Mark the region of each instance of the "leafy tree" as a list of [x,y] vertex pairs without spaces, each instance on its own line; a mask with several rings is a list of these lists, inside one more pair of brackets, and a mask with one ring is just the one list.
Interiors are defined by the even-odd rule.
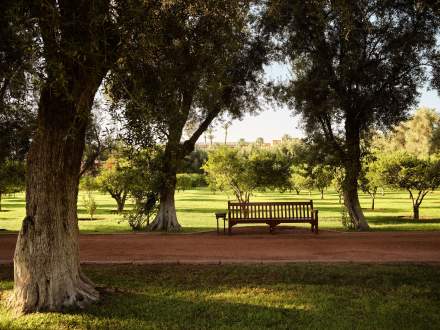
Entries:
[[[80,270],[78,243],[77,205],[79,176],[85,141],[85,134],[95,94],[102,81],[119,56],[119,52],[124,41],[131,39],[132,29],[126,26],[133,23],[135,12],[128,8],[135,2],[101,0],[89,1],[14,1],[20,8],[11,12],[11,17],[28,17],[37,36],[31,38],[32,42],[31,48],[36,50],[37,58],[33,67],[40,77],[37,125],[27,158],[26,203],[26,215],[19,233],[14,258],[14,290],[11,301],[16,310],[23,313],[48,310],[59,310],[71,307],[83,307],[100,298],[92,283]],[[23,36],[25,29],[20,30],[19,37]],[[8,65],[14,60],[7,60]]]
[[130,183],[133,180],[130,161],[125,158],[112,156],[103,164],[102,169],[97,179],[97,184],[101,191],[109,194],[117,202],[117,212],[121,213],[124,209],[129,190]]
[[356,229],[366,231],[369,227],[360,206],[358,194],[358,180],[361,170],[361,140],[366,137],[371,129],[377,127],[389,127],[402,120],[416,102],[418,94],[417,88],[425,81],[424,66],[429,50],[435,47],[439,21],[432,9],[424,3],[417,1],[398,2],[392,1],[304,1],[274,0],[268,2],[266,13],[263,19],[264,32],[277,38],[278,55],[289,63],[293,73],[289,81],[277,86],[274,90],[275,97],[296,109],[304,117],[304,125],[309,135],[320,139],[326,146],[327,154],[335,156],[339,165],[344,167],[346,173],[343,186],[345,204]]
[[[334,175],[332,180],[332,184],[335,190],[338,195],[339,200],[339,204],[343,203],[342,202],[343,194],[343,184],[345,175],[344,170],[343,168],[339,167],[337,167],[334,171]],[[345,206],[344,209],[345,211]]]
[[371,201],[371,210],[375,211],[375,201],[377,193],[380,188],[384,186],[384,181],[383,177],[384,177],[383,169],[384,163],[379,159],[371,160],[367,162],[364,162],[364,166],[359,179],[359,184],[362,191],[370,195]]
[[334,173],[330,166],[326,165],[317,165],[312,168],[311,169],[310,175],[312,186],[317,189],[320,193],[321,195],[321,199],[324,199],[324,190],[331,185],[333,179]]
[[256,145],[260,147],[264,145],[264,139],[262,137],[258,137],[255,142]]
[[404,150],[408,153],[423,158],[427,157],[436,153],[440,150],[440,115],[433,109],[425,108],[421,108],[416,111],[412,117],[396,126],[392,129],[390,133],[385,136],[380,136],[375,140],[376,148],[380,148],[384,152],[392,152],[396,150]]
[[97,209],[97,204],[92,192],[93,191],[88,191],[87,190],[86,195],[83,196],[83,206],[86,211],[90,216],[90,220],[93,221],[94,219],[93,217]]
[[412,155],[405,153],[398,153],[384,158],[384,177],[387,183],[393,187],[406,190],[409,192],[413,207],[413,216],[417,221],[419,218],[419,209],[426,195],[440,186],[440,160],[436,159],[420,159]]
[[208,156],[206,151],[200,149],[196,149],[186,156],[185,157],[181,163],[179,168],[178,171],[180,173],[197,173],[202,174],[203,172],[202,166],[206,161]]
[[291,188],[290,181],[290,173],[291,161],[289,157],[282,153],[277,149],[269,149],[253,146],[249,152],[249,167],[255,176],[254,178],[257,189],[262,190],[270,189],[273,190],[277,189],[283,191],[287,190]]
[[[151,135],[143,133],[149,128],[152,134],[164,142],[162,177],[160,190],[160,208],[156,218],[150,225],[151,230],[177,231],[181,229],[177,219],[174,198],[177,172],[184,157],[193,151],[195,143],[210,126],[215,118],[228,111],[237,117],[250,104],[256,104],[257,83],[260,79],[264,55],[265,44],[256,39],[251,29],[249,1],[224,0],[221,6],[215,0],[203,1],[168,2],[164,7],[160,2],[155,9],[155,15],[147,24],[154,32],[154,37],[146,41],[141,39],[131,44],[131,51],[120,63],[111,87],[111,95],[122,106],[128,134],[133,134],[140,138],[142,144],[147,140],[151,141]],[[188,121],[194,121],[195,117],[200,124],[189,139],[182,140],[185,127]]]
[[293,165],[291,168],[291,176],[289,181],[290,181],[291,186],[296,192],[299,196],[301,190],[306,189],[310,191],[311,190],[313,186],[311,178],[308,176],[303,166]]
[[209,151],[208,160],[203,167],[209,178],[208,182],[219,190],[231,189],[238,202],[248,202],[252,193],[257,187],[255,171],[250,167],[249,152],[243,149],[223,147],[219,147]]
[[159,189],[161,182],[162,155],[163,151],[160,147],[156,146],[139,150],[134,148],[128,150],[129,152],[131,179],[128,186],[129,194],[134,200],[134,208],[124,216],[133,230],[137,231],[147,229],[150,223],[156,215],[159,209]]

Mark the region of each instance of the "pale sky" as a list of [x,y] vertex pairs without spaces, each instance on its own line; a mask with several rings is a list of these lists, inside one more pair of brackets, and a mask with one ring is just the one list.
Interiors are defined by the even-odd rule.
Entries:
[[[237,142],[240,138],[244,138],[247,142],[253,142],[259,137],[263,138],[265,142],[270,142],[275,139],[279,139],[285,134],[295,137],[302,137],[304,134],[300,127],[300,117],[293,117],[292,112],[288,109],[284,107],[278,107],[272,104],[269,109],[255,116],[246,115],[242,120],[234,120],[228,130],[228,142]],[[440,98],[436,91],[428,91],[424,89],[419,100],[419,107],[425,107],[434,108],[440,112]],[[267,75],[270,79],[280,80],[284,78],[288,73],[286,69],[278,65],[269,67],[266,71]],[[221,126],[215,128],[215,142],[224,142],[224,130]],[[203,144],[203,135],[199,141]]]

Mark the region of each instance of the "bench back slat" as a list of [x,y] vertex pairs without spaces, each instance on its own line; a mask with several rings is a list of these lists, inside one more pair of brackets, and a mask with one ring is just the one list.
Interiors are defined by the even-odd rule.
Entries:
[[251,202],[247,203],[233,202],[228,201],[228,211],[229,219],[234,220],[239,220],[243,221],[250,220],[259,220],[263,222],[266,220],[287,220],[306,219],[310,219],[313,208],[313,201],[290,202]]

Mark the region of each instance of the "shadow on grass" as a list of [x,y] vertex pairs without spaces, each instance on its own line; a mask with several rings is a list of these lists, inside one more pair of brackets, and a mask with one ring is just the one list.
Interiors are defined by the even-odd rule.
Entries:
[[426,219],[414,220],[413,218],[409,217],[388,217],[386,216],[382,217],[378,216],[376,217],[372,216],[368,216],[367,219],[370,224],[379,225],[402,225],[406,224],[417,225],[440,224],[440,219],[438,218],[430,219]]
[[[438,328],[440,324],[438,316],[440,309],[440,268],[435,266],[353,264],[349,265],[294,264],[290,265],[223,265],[217,266],[163,265],[135,266],[112,265],[83,267],[92,280],[107,287],[103,292],[101,302],[83,311],[73,311],[67,314],[48,313],[11,321],[15,329],[24,324],[29,330],[35,317],[39,323],[34,323],[41,329],[45,327],[109,329],[180,328],[204,329],[213,328],[255,329],[271,328],[284,329],[339,329]],[[0,270],[0,281],[12,281],[12,267]],[[10,288],[9,282],[1,287]]]

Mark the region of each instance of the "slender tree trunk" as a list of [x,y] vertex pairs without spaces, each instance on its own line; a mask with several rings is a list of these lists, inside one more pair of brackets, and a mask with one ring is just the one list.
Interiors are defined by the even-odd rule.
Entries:
[[413,207],[413,216],[414,220],[418,220],[420,219],[419,216],[419,206],[418,204],[414,204]]
[[360,130],[358,124],[355,119],[347,116],[345,127],[346,131],[346,158],[344,159],[345,177],[343,183],[343,187],[344,203],[348,211],[351,220],[355,228],[355,229],[363,231],[369,229],[369,225],[364,215],[359,201],[358,190],[358,180],[361,169],[360,136]]
[[116,198],[115,199],[117,203],[117,212],[119,213],[123,212],[123,211],[125,207],[126,200],[127,194],[128,193],[124,192],[121,194]]
[[321,196],[321,200],[325,199],[324,198],[324,190],[322,189],[320,190]]
[[48,310],[61,310],[67,307],[82,307],[99,299],[99,295],[93,285],[81,272],[79,259],[77,205],[80,166],[84,147],[85,131],[94,96],[99,84],[99,80],[94,83],[85,81],[80,84],[82,92],[76,100],[62,93],[62,89],[54,91],[48,86],[43,87],[40,98],[38,117],[38,126],[27,159],[26,215],[19,233],[14,258],[14,290],[10,304],[20,313]]
[[375,197],[374,196],[370,197],[372,198],[372,205],[371,208],[373,212],[375,209]]
[[0,191],[0,211],[2,211],[2,194]]

